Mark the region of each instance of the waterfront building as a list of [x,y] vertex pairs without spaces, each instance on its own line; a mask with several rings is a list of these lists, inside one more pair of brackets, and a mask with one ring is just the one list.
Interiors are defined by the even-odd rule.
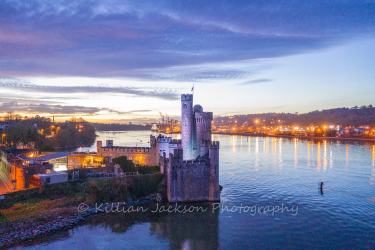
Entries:
[[193,94],[183,94],[181,97],[181,140],[172,140],[169,138],[160,137],[156,139],[157,148],[160,155],[160,162],[161,172],[165,173],[167,178],[167,193],[169,202],[201,201],[216,201],[220,200],[219,174],[219,141],[211,141],[211,122],[213,118],[212,112],[203,112],[202,106],[198,105],[193,106]]
[[160,171],[166,175],[167,193],[169,202],[200,201],[216,201],[220,200],[219,176],[219,141],[211,141],[211,123],[213,119],[213,112],[204,112],[202,106],[198,105],[193,106],[193,94],[182,94],[181,99],[181,141],[160,135],[156,137],[151,135],[150,138],[150,147],[124,147],[114,146],[113,140],[106,140],[106,146],[102,146],[102,141],[97,141],[97,157],[103,157],[104,162],[112,162],[112,159],[121,156],[125,156],[137,165],[160,166]]

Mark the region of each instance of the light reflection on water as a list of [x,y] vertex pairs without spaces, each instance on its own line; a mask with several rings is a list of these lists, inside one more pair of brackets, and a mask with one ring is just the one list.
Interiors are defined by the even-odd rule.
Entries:
[[[332,141],[309,141],[298,139],[274,138],[219,135],[213,135],[213,140],[220,140],[220,183],[224,188],[221,194],[221,203],[230,206],[240,205],[257,206],[277,205],[298,206],[298,214],[293,217],[290,213],[264,214],[255,214],[222,212],[218,214],[178,214],[154,216],[138,219],[123,214],[102,216],[91,219],[88,224],[70,231],[60,240],[50,240],[47,245],[40,245],[36,247],[58,248],[83,247],[89,244],[91,248],[125,248],[129,247],[184,248],[312,248],[320,247],[341,248],[367,247],[373,249],[375,245],[375,145],[362,143],[343,143]],[[128,132],[124,133],[99,133],[98,139],[114,139],[114,145],[137,145],[147,146],[149,132]],[[322,193],[317,188],[320,181],[324,181],[324,189]],[[95,145],[88,150],[95,151]]]

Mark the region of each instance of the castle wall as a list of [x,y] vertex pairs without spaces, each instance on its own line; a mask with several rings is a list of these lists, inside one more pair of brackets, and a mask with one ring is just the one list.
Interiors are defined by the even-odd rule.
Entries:
[[[97,155],[103,157],[108,157],[111,163],[113,158],[116,158],[121,156],[125,156],[134,163],[140,165],[145,165],[152,166],[159,165],[156,149],[152,143],[151,146],[153,147],[120,147],[116,146],[108,147],[102,147],[102,142],[98,140],[97,145]],[[113,146],[113,141],[108,144]]]
[[205,201],[209,200],[209,192],[210,187],[209,183],[210,177],[210,167],[209,160],[201,161],[183,161],[183,149],[175,149],[174,154],[170,153],[169,158],[167,161],[168,166],[167,169],[167,184],[168,198],[169,202],[177,202],[200,201]]
[[220,196],[219,175],[219,141],[213,141],[209,147],[210,168],[210,177],[209,184],[210,182],[209,193],[209,201],[218,201],[220,200]]

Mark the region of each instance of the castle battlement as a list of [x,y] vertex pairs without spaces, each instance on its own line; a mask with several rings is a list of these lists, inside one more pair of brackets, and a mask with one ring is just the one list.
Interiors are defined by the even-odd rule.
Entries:
[[181,144],[182,143],[180,139],[172,139],[170,142],[170,144]]
[[213,119],[213,112],[195,112],[195,121],[198,122],[211,122]]
[[163,135],[159,134],[159,135],[160,136],[156,137],[156,141],[159,143],[170,143],[172,139],[171,137],[166,137]]
[[174,169],[173,170],[175,171],[179,169],[186,170],[191,170],[201,172],[209,172],[210,170],[210,165],[208,165],[206,161],[194,161],[196,162],[188,161],[183,161],[181,165],[173,165]]
[[181,100],[184,101],[192,101],[193,99],[193,95],[191,94],[182,94],[181,96]]
[[181,94],[181,140],[177,139],[173,139],[160,134],[156,137],[150,134],[150,147],[125,147],[113,146],[113,140],[106,140],[106,146],[103,147],[102,141],[97,141],[97,154],[104,158],[105,161],[111,162],[113,158],[125,156],[136,164],[141,165],[160,165],[160,172],[166,175],[167,189],[168,202],[206,201],[220,201],[219,172],[219,141],[211,141],[211,123],[213,116],[213,112],[203,112],[203,107],[197,103],[193,108],[193,94]]
[[146,152],[150,152],[151,148],[149,147],[126,147],[114,146],[112,147],[102,147],[102,151],[105,152],[140,152],[138,153]]
[[169,150],[164,150],[161,158],[161,170],[167,175],[167,193],[169,202],[200,201],[216,201],[220,200],[219,176],[219,142],[211,142],[211,128],[213,117],[213,112],[203,112],[203,107],[197,103],[193,108],[193,95],[184,93],[181,97],[181,140],[171,140]]
[[219,141],[212,141],[210,144],[210,149],[216,149],[214,148],[219,149],[220,145],[219,146]]

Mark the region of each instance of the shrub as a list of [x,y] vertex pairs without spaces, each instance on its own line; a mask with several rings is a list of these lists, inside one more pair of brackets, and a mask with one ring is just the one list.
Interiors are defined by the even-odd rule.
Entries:
[[116,164],[119,164],[122,171],[125,172],[136,172],[136,169],[133,162],[130,160],[128,160],[126,156],[121,156],[116,158],[115,158],[111,161]]

